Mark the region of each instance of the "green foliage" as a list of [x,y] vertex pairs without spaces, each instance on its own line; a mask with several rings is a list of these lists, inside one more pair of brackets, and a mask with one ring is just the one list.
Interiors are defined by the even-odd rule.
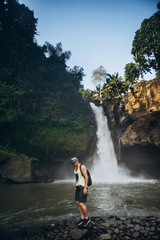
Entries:
[[[152,16],[148,19],[146,19],[142,22],[141,27],[138,31],[137,29],[132,46],[132,55],[133,53],[135,63],[130,63],[126,64],[125,69],[125,78],[130,88],[134,83],[134,82],[138,80],[139,76],[141,76],[143,80],[144,78],[144,73],[151,72],[151,68],[153,68],[156,72],[157,77],[159,76],[160,66],[160,11],[158,11]],[[159,3],[157,6],[159,10]]]
[[33,137],[29,142],[30,146],[39,152],[40,155],[38,157],[41,159],[43,155],[48,160],[59,157],[65,157],[70,156],[75,154],[79,156],[81,156],[85,154],[87,144],[90,138],[93,134],[93,132],[89,130],[89,133],[86,129],[87,123],[85,118],[79,117],[78,116],[76,120],[74,116],[71,116],[67,118],[62,118],[53,125],[52,128],[43,128],[45,127],[38,129],[35,133]]
[[124,73],[125,77],[127,83],[128,81],[129,85],[133,86],[132,85],[137,82],[136,78],[137,80],[139,76],[139,73],[137,69],[136,64],[131,62],[131,63],[126,64],[125,69],[125,75]]
[[[23,154],[21,154],[15,151],[17,150],[13,149],[9,149],[5,146],[6,147],[0,146],[0,166],[4,165],[5,164],[9,161],[13,159],[18,158],[25,159],[25,164],[28,163],[29,163],[34,162],[34,163],[38,162],[38,159],[36,158],[30,158],[27,156]],[[27,165],[26,167],[28,167],[28,164]]]
[[150,67],[156,70],[160,69],[160,40],[159,42],[160,36],[160,21],[159,12],[158,12],[152,16],[148,19],[146,19],[142,22],[141,27],[136,33],[135,36],[132,46],[132,53],[134,57],[138,56],[139,58],[139,62],[141,62],[141,70],[143,70],[148,71]]
[[14,151],[10,151],[7,149],[1,146],[0,147],[0,166],[1,166],[6,163],[11,159],[16,157],[17,155],[18,154]]
[[0,1],[0,9],[1,13],[0,18],[0,131],[1,133],[0,144],[9,148],[14,148],[19,152],[35,157],[39,157],[42,162],[49,158],[63,156],[75,151],[82,154],[88,146],[84,144],[91,137],[90,132],[86,127],[87,121],[88,108],[86,103],[78,89],[82,87],[81,82],[84,76],[83,69],[77,66],[72,69],[68,68],[66,64],[71,55],[70,51],[63,51],[61,42],[54,46],[47,42],[42,47],[37,45],[35,40],[37,20],[34,17],[33,11],[31,11],[24,5],[19,4],[17,0],[8,0],[4,1]]
[[140,77],[140,74],[142,78],[144,81],[144,77],[143,73],[151,72],[150,71],[149,64],[148,64],[146,59],[145,56],[140,55],[142,54],[136,53],[134,57],[134,59],[136,63],[135,65],[136,65],[137,72]]
[[118,96],[117,97],[121,98],[122,94],[126,92],[128,89],[128,84],[124,81],[123,80],[121,76],[119,78],[119,74],[117,73],[116,73],[112,75],[108,74],[107,75],[106,83],[103,88],[103,98],[105,99],[114,97]]
[[89,89],[84,90],[86,89],[82,88],[80,88],[79,91],[82,95],[83,99],[87,100],[92,99],[93,95],[93,91]]

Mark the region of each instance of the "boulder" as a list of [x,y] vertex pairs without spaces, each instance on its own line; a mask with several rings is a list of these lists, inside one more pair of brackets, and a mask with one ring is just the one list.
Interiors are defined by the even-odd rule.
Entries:
[[88,232],[88,230],[86,229],[74,229],[70,231],[70,234],[73,240],[74,239],[75,240],[82,239],[82,236],[84,239],[84,235],[85,237]]
[[30,158],[24,155],[22,155],[12,152],[8,152],[2,149],[0,149],[0,180],[4,182],[9,181],[9,182],[22,183],[27,183],[32,182],[33,174],[33,166],[37,159]]

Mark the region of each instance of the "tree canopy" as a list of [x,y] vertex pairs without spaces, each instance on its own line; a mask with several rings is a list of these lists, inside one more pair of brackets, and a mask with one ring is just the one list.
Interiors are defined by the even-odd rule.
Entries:
[[[137,29],[132,45],[132,53],[134,57],[138,56],[140,61],[142,62],[142,69],[145,69],[145,65],[146,66],[152,68],[157,71],[160,70],[160,23],[159,10],[157,13],[152,16],[148,19],[146,19],[142,22],[141,27],[138,31]],[[150,68],[146,69],[148,71],[149,69]]]
[[23,4],[19,4],[18,0],[1,0],[0,3],[0,133],[1,131],[0,145],[10,148],[14,148],[18,151],[34,157],[39,157],[42,161],[52,158],[69,155],[73,152],[75,154],[80,155],[84,154],[87,144],[91,136],[91,132],[86,128],[87,122],[88,107],[79,90],[84,75],[83,68],[76,66],[72,69],[67,67],[67,61],[71,55],[71,51],[63,51],[62,43],[57,43],[55,47],[50,43],[46,42],[42,47],[38,45],[35,38],[37,33],[37,20],[31,10]]
[[124,80],[123,82],[123,78],[117,73],[115,73],[111,75],[107,73],[106,84],[104,84],[103,90],[104,98],[109,98],[116,97],[116,96],[120,98],[121,98],[123,92],[124,93],[125,93],[128,87],[127,83]]

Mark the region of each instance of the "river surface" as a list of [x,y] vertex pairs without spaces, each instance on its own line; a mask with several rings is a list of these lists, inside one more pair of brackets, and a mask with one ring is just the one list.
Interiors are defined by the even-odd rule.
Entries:
[[[0,185],[0,190],[1,194],[0,201],[0,230],[4,232],[17,231],[17,230],[26,229],[43,226],[47,224],[54,224],[55,221],[59,220],[68,219],[74,216],[78,217],[79,215],[76,204],[74,200],[74,181],[58,181],[54,183],[24,184],[26,185]],[[89,189],[87,205],[89,216],[115,215],[119,216],[148,215],[160,215],[160,181],[150,180],[131,181],[127,183],[93,184]]]

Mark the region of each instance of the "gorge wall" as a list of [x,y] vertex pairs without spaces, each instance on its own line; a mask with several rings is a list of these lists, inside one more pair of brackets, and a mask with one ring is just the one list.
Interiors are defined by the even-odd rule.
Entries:
[[119,164],[125,166],[130,169],[133,175],[137,175],[142,174],[149,178],[152,177],[156,178],[160,178],[160,79],[158,78],[148,81],[142,81],[138,83],[134,84],[132,90],[128,93],[124,95],[122,99],[116,98],[110,100],[104,101],[103,106],[106,116],[107,114],[109,127],[110,128],[115,150]]

